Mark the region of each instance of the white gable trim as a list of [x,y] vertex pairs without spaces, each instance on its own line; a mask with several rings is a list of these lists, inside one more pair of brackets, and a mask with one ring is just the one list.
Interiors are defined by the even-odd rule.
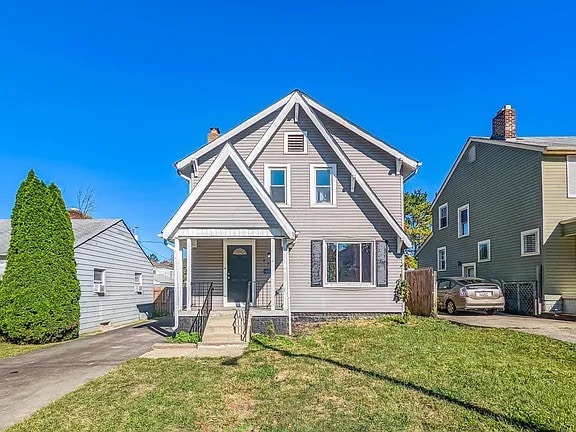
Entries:
[[411,158],[390,146],[390,145],[378,139],[342,117],[318,103],[307,95],[303,94],[302,96],[310,106],[341,125],[395,157],[412,168],[417,169],[421,164],[417,161]]
[[401,239],[407,247],[411,247],[412,243],[403,229],[377,197],[337,143],[311,108],[303,97],[298,94],[297,101],[332,149],[343,164],[350,173],[355,182],[363,189],[368,197]]
[[239,133],[263,119],[286,104],[289,101],[293,94],[291,93],[257,114],[253,116],[217,138],[213,141],[200,148],[185,158],[175,163],[176,168],[180,170],[210,151],[214,149],[228,141]]
[[184,202],[162,231],[163,238],[168,239],[172,238],[188,214],[193,208],[207,188],[210,186],[228,159],[232,160],[247,180],[278,222],[285,233],[291,239],[296,239],[296,232],[290,223],[279,209],[273,202],[263,188],[258,180],[235,149],[228,142],[220,152],[214,161]]
[[496,145],[527,150],[537,151],[543,153],[547,150],[543,147],[538,147],[521,144],[519,143],[502,140],[495,140],[477,137],[469,137],[466,142],[454,164],[452,166],[447,177],[446,177],[434,199],[431,205],[432,208],[437,202],[440,196],[457,167],[464,156],[470,144],[474,142]]
[[265,133],[258,142],[252,150],[246,159],[246,164],[251,167],[255,161],[260,154],[267,145],[283,123],[287,116],[295,105],[296,99],[296,94],[295,92],[290,95],[289,100],[272,123]]

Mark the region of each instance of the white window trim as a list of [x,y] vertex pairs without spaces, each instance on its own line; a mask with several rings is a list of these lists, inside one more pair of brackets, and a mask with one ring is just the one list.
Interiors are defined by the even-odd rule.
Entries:
[[[447,228],[449,223],[448,216],[448,203],[445,203],[438,207],[438,229],[440,230],[445,229]],[[441,226],[441,210],[444,208],[446,208],[446,226],[444,227]]]
[[271,196],[271,180],[270,171],[273,169],[284,169],[286,173],[285,177],[286,197],[286,203],[275,203],[278,207],[282,207],[286,208],[291,207],[291,164],[264,164],[264,178],[265,188],[268,194]]
[[573,188],[574,192],[569,191],[571,190],[570,183],[572,182],[576,182],[576,155],[566,155],[566,190],[567,198],[576,198],[576,188]]
[[[491,243],[490,239],[486,240],[480,241],[477,244],[477,261],[480,262],[487,262],[491,261]],[[480,256],[480,247],[483,243],[488,245],[488,258],[486,259],[481,259]]]
[[136,283],[136,279],[135,282],[134,287],[135,293],[140,293],[140,295],[143,291],[143,274],[140,272],[135,272],[135,278],[137,274],[138,276],[139,274],[139,279]]
[[[471,232],[471,225],[470,208],[469,204],[466,204],[466,205],[459,207],[457,212],[458,216],[458,238],[460,238],[469,237]],[[461,213],[463,210],[467,210],[468,218],[468,234],[464,235],[462,234]]]
[[[521,232],[521,257],[534,256],[540,255],[540,230],[541,229],[537,228],[535,229],[527,230]],[[536,251],[534,252],[528,253],[524,253],[525,240],[525,236],[529,235],[533,235],[531,234],[536,234]]]
[[[323,273],[324,287],[353,287],[372,288],[376,288],[376,246],[374,240],[324,240],[323,245]],[[373,283],[365,282],[327,282],[327,243],[336,243],[338,249],[338,243],[359,244],[361,249],[361,243],[370,243],[372,246],[372,258],[371,262]],[[338,275],[338,256],[337,254],[336,263],[336,275]],[[362,255],[360,252],[360,268],[362,268]]]
[[[102,294],[102,295],[106,293],[106,270],[101,268],[93,268],[93,290],[95,294]],[[94,274],[97,270],[98,271],[102,272],[102,280],[97,282],[95,278],[94,279]],[[101,292],[96,290],[97,285],[103,286],[103,290]]]
[[462,266],[462,277],[469,277],[465,275],[465,268],[468,267],[473,267],[474,269],[474,275],[471,277],[476,277],[477,270],[476,267],[476,262],[472,262],[468,263],[463,263]]
[[[441,247],[437,248],[437,270],[438,272],[442,272],[447,270],[447,250],[446,246]],[[440,268],[440,251],[444,251],[444,268]]]
[[[327,208],[332,208],[337,206],[337,168],[336,164],[310,164],[310,207]],[[331,204],[322,204],[316,203],[316,192],[315,173],[316,169],[331,169]]]
[[[284,154],[307,154],[308,152],[308,139],[307,132],[305,131],[297,131],[299,132],[293,131],[295,132],[284,132]],[[304,145],[303,152],[289,152],[288,149],[288,137],[291,136],[295,136],[293,135],[298,135],[298,136],[302,135],[304,138]]]

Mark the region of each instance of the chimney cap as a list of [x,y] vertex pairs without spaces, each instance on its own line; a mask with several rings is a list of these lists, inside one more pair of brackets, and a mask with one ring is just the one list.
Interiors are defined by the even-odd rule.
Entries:
[[214,131],[219,134],[220,133],[220,129],[217,127],[210,127],[210,132]]
[[504,108],[505,109],[512,109],[512,106],[510,104],[506,104]]

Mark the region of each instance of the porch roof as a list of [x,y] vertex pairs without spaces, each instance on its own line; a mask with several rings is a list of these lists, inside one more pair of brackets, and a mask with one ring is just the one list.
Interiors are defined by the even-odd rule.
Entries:
[[175,237],[180,238],[190,238],[194,239],[201,238],[220,238],[224,239],[229,238],[280,238],[285,237],[285,233],[280,229],[272,229],[234,228],[181,228],[176,232]]
[[576,217],[568,219],[567,219],[560,222],[560,224],[562,228],[562,235],[565,236],[576,236]]

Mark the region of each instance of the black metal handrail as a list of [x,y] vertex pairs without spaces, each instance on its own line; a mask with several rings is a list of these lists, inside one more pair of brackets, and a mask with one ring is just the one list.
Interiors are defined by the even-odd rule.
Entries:
[[250,322],[250,309],[251,305],[252,295],[253,288],[257,282],[252,281],[247,284],[246,298],[244,314],[244,325],[242,337],[241,336],[242,341],[246,342],[249,340]]
[[284,299],[283,300],[284,292],[284,285],[282,285],[274,291],[274,298],[272,299],[271,291],[270,288],[260,282],[253,281],[252,284],[252,291],[254,295],[253,306],[259,308],[266,308],[271,309],[273,303],[274,301],[274,307],[279,310],[283,309]]
[[198,333],[201,340],[205,330],[208,319],[212,309],[213,286],[213,282],[209,282],[209,284],[202,306],[194,319],[190,328],[189,333],[196,332]]

